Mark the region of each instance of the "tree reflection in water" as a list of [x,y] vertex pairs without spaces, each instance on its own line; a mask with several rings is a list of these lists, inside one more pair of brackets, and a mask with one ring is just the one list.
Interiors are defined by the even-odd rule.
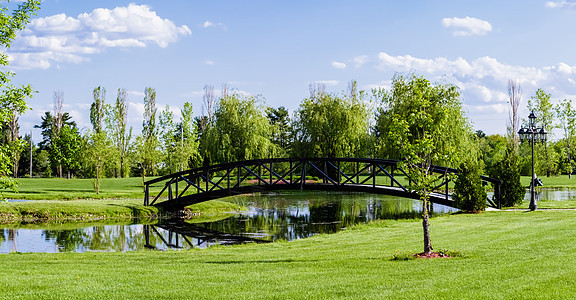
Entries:
[[[390,196],[358,193],[340,194],[321,192],[286,192],[273,194],[237,196],[224,199],[249,208],[247,212],[219,221],[204,223],[194,223],[194,220],[163,220],[153,226],[148,227],[136,224],[113,225],[101,224],[88,227],[72,224],[66,224],[62,226],[53,225],[44,227],[38,224],[22,226],[21,228],[4,228],[4,234],[0,236],[0,252],[5,253],[17,251],[26,252],[73,252],[96,251],[131,251],[149,248],[158,249],[207,247],[211,245],[298,239],[325,233],[333,233],[353,225],[377,219],[395,219],[420,218],[420,201]],[[446,207],[434,204],[433,211],[440,213],[452,210]]]

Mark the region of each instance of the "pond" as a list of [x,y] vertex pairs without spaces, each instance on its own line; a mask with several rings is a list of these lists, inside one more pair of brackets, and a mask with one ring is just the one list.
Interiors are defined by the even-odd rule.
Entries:
[[[0,253],[19,252],[75,252],[98,251],[132,251],[144,249],[180,249],[203,248],[215,245],[232,244],[251,242],[263,243],[281,240],[291,240],[309,237],[316,234],[333,233],[359,223],[364,223],[378,219],[395,219],[420,218],[421,201],[391,196],[359,193],[340,194],[320,192],[287,192],[231,197],[226,199],[248,208],[246,212],[234,214],[229,217],[211,222],[197,223],[177,219],[171,220],[161,220],[154,224],[132,224],[110,225],[105,224],[77,225],[72,223],[62,224],[39,225],[31,224],[18,227],[6,226],[0,229]],[[455,209],[433,203],[432,208],[435,215],[454,211]]]

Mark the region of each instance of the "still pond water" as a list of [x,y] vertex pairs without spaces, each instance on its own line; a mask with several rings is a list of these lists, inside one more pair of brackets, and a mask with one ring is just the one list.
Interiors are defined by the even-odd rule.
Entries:
[[[21,252],[76,252],[99,251],[132,251],[144,249],[156,249],[160,250],[202,248],[218,244],[232,244],[250,242],[272,242],[278,240],[291,240],[309,237],[316,234],[333,233],[355,224],[368,222],[377,219],[419,218],[421,209],[420,201],[390,196],[358,193],[340,194],[317,192],[286,192],[247,196],[230,197],[226,200],[248,207],[248,211],[217,221],[202,223],[178,220],[164,220],[152,225],[135,224],[121,225],[91,224],[87,227],[70,223],[59,225],[27,225],[16,228],[9,226],[0,229],[0,253]],[[441,214],[456,210],[442,205],[433,204],[433,214]],[[565,193],[561,196],[576,198],[576,190],[570,194]]]

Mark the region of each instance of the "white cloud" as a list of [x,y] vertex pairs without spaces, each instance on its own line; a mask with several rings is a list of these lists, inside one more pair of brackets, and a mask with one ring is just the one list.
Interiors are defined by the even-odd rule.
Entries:
[[227,28],[224,24],[220,22],[216,23],[209,21],[205,21],[202,26],[204,28],[219,27],[223,29],[223,30],[227,30]]
[[89,13],[82,13],[75,18],[61,14],[32,20],[27,28],[17,36],[12,47],[9,52],[13,66],[23,68],[49,68],[55,63],[62,63],[66,62],[79,63],[87,60],[86,55],[99,53],[108,48],[122,48],[145,47],[152,43],[164,48],[176,41],[182,36],[190,35],[192,31],[185,25],[177,26],[171,21],[160,17],[146,5],[129,4],[125,7],[117,7],[113,9],[98,8]]
[[206,65],[210,65],[210,66],[215,64],[215,62],[211,60],[207,60],[204,62]]
[[443,18],[441,22],[443,26],[447,28],[451,28],[456,29],[452,32],[454,36],[465,36],[480,35],[484,35],[492,30],[492,25],[487,21],[467,16],[468,17],[462,18],[455,17],[451,18]]
[[332,67],[339,69],[346,69],[347,65],[344,63],[335,61],[333,62],[332,63]]
[[[396,72],[421,75],[434,82],[441,82],[454,84],[460,88],[464,106],[473,122],[481,129],[491,128],[489,132],[494,132],[493,128],[499,128],[504,131],[508,108],[507,83],[509,79],[516,79],[520,84],[523,91],[523,99],[529,99],[535,93],[536,89],[541,88],[552,95],[552,101],[554,102],[560,99],[575,99],[572,95],[576,95],[576,65],[571,65],[564,63],[539,68],[506,64],[491,57],[482,57],[472,60],[467,60],[463,58],[449,59],[441,57],[433,58],[419,58],[408,55],[400,56],[393,56],[381,51],[377,56],[368,67],[372,66],[381,71],[384,77],[390,78]],[[385,86],[390,84],[390,81],[374,83],[370,86]],[[521,109],[525,110],[526,100],[521,103]]]
[[548,1],[550,2],[546,2],[545,6],[548,8],[576,8],[576,2],[566,1],[562,1],[556,2]]
[[339,82],[338,80],[323,80],[319,81],[316,81],[312,83],[319,84],[320,84],[328,86],[336,86],[340,83]]

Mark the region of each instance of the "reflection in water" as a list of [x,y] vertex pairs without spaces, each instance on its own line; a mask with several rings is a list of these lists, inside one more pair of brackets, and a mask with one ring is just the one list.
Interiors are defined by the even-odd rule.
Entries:
[[[203,248],[218,244],[230,244],[252,242],[267,242],[279,240],[291,240],[324,233],[333,233],[352,225],[378,219],[420,218],[421,204],[416,200],[382,195],[362,194],[342,194],[299,192],[233,197],[228,200],[247,207],[248,211],[220,221],[196,224],[192,221],[172,220],[162,220],[150,226],[136,224],[128,225],[95,225],[88,227],[70,228],[70,223],[66,229],[53,228],[47,229],[5,228],[0,234],[0,253],[17,252],[74,252],[97,251],[133,251],[147,248],[165,250],[171,248]],[[454,210],[445,206],[434,204],[432,210],[436,214]]]

